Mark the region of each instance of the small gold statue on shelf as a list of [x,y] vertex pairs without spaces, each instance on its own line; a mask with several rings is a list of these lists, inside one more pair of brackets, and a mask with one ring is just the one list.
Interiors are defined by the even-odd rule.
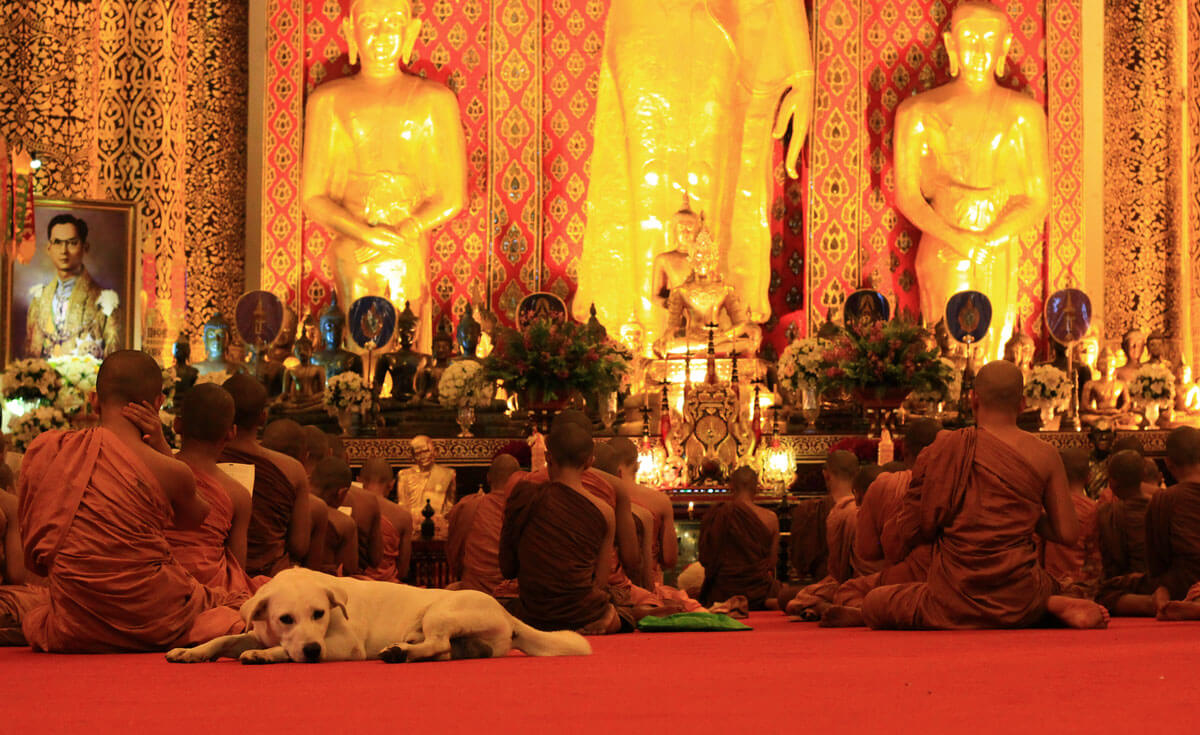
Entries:
[[293,353],[299,363],[285,371],[282,387],[282,398],[289,408],[300,409],[314,407],[322,402],[325,380],[325,372],[323,368],[312,364],[313,347],[307,338],[301,337],[294,342]]
[[1029,335],[1020,332],[1013,335],[1005,344],[1003,359],[1017,365],[1021,370],[1024,377],[1028,379],[1033,367],[1033,360],[1036,348],[1034,341]]
[[230,325],[219,311],[209,319],[203,327],[203,339],[206,355],[206,359],[194,365],[199,375],[224,372],[231,376],[236,373],[245,372],[245,365],[232,359],[230,352]]
[[1177,414],[1195,414],[1200,413],[1200,388],[1194,381],[1193,371],[1190,365],[1186,363],[1181,363],[1175,372],[1176,376],[1176,399],[1175,410]]
[[1147,357],[1143,365],[1162,365],[1170,370],[1174,370],[1171,361],[1164,356],[1167,350],[1167,340],[1165,334],[1160,330],[1156,329],[1151,332],[1146,339],[1145,348]]
[[186,333],[180,332],[173,346],[174,368],[176,379],[176,392],[177,400],[195,385],[199,372],[196,368],[189,364],[191,345]]
[[313,363],[324,369],[326,382],[344,372],[362,372],[362,360],[359,355],[344,349],[344,336],[346,317],[339,305],[336,293],[332,296],[330,304],[322,313],[319,319],[319,325],[324,347],[313,354]]
[[1138,421],[1129,408],[1129,401],[1126,382],[1118,376],[1116,355],[1106,347],[1098,354],[1096,375],[1083,386],[1080,397],[1080,417],[1083,422],[1093,426],[1102,421],[1107,424],[1115,424],[1122,428],[1136,428]]
[[691,256],[697,235],[702,224],[701,219],[691,210],[689,198],[684,194],[683,205],[671,218],[667,230],[668,249],[654,257],[652,268],[652,291],[659,304],[665,308],[668,304],[670,293],[685,283],[692,274]]
[[1146,336],[1144,332],[1138,329],[1130,329],[1122,338],[1121,347],[1125,360],[1125,364],[1117,370],[1116,376],[1126,383],[1130,382],[1141,366],[1146,344]]
[[390,397],[397,401],[405,402],[411,400],[419,391],[417,383],[426,367],[430,356],[412,350],[417,326],[417,319],[406,301],[405,307],[398,317],[396,327],[399,344],[398,349],[380,357],[374,376],[373,387],[376,398],[380,397],[387,376],[391,378],[391,388]]

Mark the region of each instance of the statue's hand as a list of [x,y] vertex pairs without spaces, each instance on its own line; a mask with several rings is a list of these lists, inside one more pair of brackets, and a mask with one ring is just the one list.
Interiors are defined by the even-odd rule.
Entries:
[[360,236],[360,241],[373,246],[384,253],[393,254],[405,248],[406,242],[404,237],[389,227],[379,226],[368,226]]
[[794,86],[784,95],[780,104],[772,134],[776,140],[784,138],[790,122],[793,131],[785,152],[784,162],[788,176],[794,179],[798,177],[797,163],[807,135],[811,113],[799,88]]

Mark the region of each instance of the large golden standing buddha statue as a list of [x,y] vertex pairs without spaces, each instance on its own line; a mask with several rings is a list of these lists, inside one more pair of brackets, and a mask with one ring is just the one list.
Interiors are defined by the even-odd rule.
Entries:
[[1049,172],[1046,116],[1041,106],[1029,96],[999,86],[1013,34],[1005,11],[989,3],[962,2],[953,10],[949,32],[943,34],[953,81],[905,100],[897,109],[895,129],[895,166],[898,209],[923,233],[915,260],[922,314],[927,323],[937,322],[952,294],[967,289],[982,291],[992,301],[993,315],[989,351],[998,356],[1016,320],[1015,248],[1020,237],[1043,224],[1049,204]]
[[466,194],[465,142],[456,97],[446,86],[400,71],[399,62],[408,63],[421,26],[409,0],[353,0],[343,27],[349,46],[351,64],[361,58],[362,70],[355,75],[321,84],[307,101],[301,189],[305,214],[336,233],[329,257],[340,303],[348,304],[365,295],[383,295],[398,304],[408,301],[419,315],[418,346],[429,349],[432,323],[428,281],[429,231],[461,212]]
[[579,290],[572,305],[577,319],[584,320],[594,302],[602,322],[612,327],[635,320],[644,326],[650,342],[661,336],[666,314],[652,277],[655,257],[668,248],[663,222],[686,193],[696,211],[706,211],[719,253],[717,269],[742,296],[753,321],[764,322],[770,313],[768,300],[770,238],[768,216],[774,138],[782,138],[791,124],[792,134],[784,159],[792,177],[810,123],[813,89],[811,48],[803,3],[786,0],[613,0],[608,13],[599,87],[586,228],[579,268]]

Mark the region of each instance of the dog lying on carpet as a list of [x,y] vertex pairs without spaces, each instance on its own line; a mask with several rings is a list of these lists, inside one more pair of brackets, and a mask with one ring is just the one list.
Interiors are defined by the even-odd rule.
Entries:
[[513,648],[534,656],[590,655],[591,647],[584,637],[572,631],[543,632],[528,626],[509,614],[494,598],[481,592],[418,588],[400,584],[337,577],[301,568],[282,570],[239,609],[247,625],[248,633],[221,637],[195,647],[174,649],[165,654],[169,662],[188,663],[215,661],[222,657],[237,658],[244,664],[364,660],[378,658],[390,663],[504,656]]

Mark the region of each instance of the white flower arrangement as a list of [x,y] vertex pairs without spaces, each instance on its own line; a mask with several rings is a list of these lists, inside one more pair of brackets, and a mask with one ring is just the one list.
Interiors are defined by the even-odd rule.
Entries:
[[74,386],[64,385],[56,397],[52,405],[68,417],[73,416],[84,410],[87,405],[87,395]]
[[440,404],[446,408],[458,408],[467,407],[484,408],[489,406],[495,394],[495,384],[485,378],[482,363],[472,360],[461,360],[448,366],[443,373],[438,384],[438,395]]
[[815,389],[820,376],[821,366],[824,353],[828,346],[825,341],[818,338],[807,338],[794,341],[785,349],[778,362],[777,378],[781,386],[794,395],[806,389]]
[[163,367],[161,371],[163,388],[164,402],[162,408],[169,411],[174,408],[174,402],[176,395],[176,389],[178,382],[178,377],[174,365],[168,365],[167,367]]
[[357,372],[345,372],[331,378],[325,385],[324,398],[324,404],[328,412],[334,415],[344,411],[361,412],[368,408],[371,404],[372,396],[363,379]]
[[1064,409],[1068,406],[1071,395],[1071,386],[1070,381],[1066,373],[1053,365],[1044,364],[1033,367],[1024,387],[1024,394],[1028,404],[1032,407],[1040,410],[1048,408],[1059,409]]
[[55,407],[41,407],[12,419],[9,429],[14,448],[18,452],[25,452],[34,439],[45,431],[70,429],[70,422],[64,413]]
[[102,291],[97,300],[97,306],[103,312],[106,317],[111,317],[119,304],[119,296],[115,291],[106,289]]
[[164,409],[160,409],[158,415],[163,428],[164,437],[167,442],[173,449],[178,450],[182,448],[181,443],[181,437],[176,434],[174,429],[174,425],[176,417],[173,413]]
[[227,371],[223,370],[200,374],[197,378],[195,384],[197,385],[210,383],[222,385],[233,376]]
[[1155,363],[1145,365],[1139,368],[1128,384],[1128,393],[1132,399],[1142,405],[1158,405],[1161,409],[1173,405],[1175,396],[1175,378],[1171,370],[1164,365]]
[[49,403],[54,401],[62,386],[62,380],[58,372],[48,361],[38,358],[16,360],[11,362],[0,376],[0,392],[6,400],[16,399]]
[[64,386],[74,388],[85,396],[95,390],[97,376],[101,361],[90,354],[73,354],[64,356],[52,357],[48,361],[59,374]]

